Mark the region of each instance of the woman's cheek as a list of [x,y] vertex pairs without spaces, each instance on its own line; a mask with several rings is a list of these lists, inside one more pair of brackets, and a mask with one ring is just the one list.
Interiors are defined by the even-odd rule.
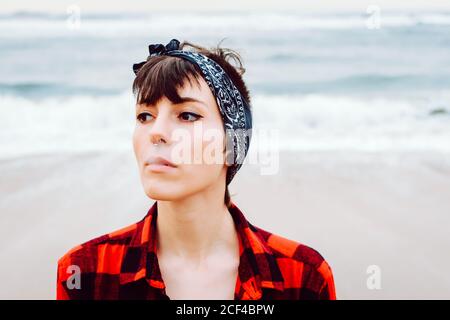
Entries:
[[143,160],[143,149],[145,148],[144,143],[144,139],[142,127],[138,126],[137,125],[133,133],[133,148],[135,155],[138,164],[141,164]]
[[224,142],[225,137],[224,133],[216,128],[212,128],[210,132],[206,135],[203,141],[203,147],[202,145],[203,153],[203,159],[204,163],[217,165],[224,164],[224,158],[225,154],[224,150],[225,144],[225,140]]

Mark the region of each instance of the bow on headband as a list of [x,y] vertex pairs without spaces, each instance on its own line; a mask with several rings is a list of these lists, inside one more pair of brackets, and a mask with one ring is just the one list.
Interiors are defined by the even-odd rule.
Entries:
[[142,66],[152,57],[164,54],[167,52],[180,49],[179,48],[180,43],[177,39],[173,39],[165,46],[162,44],[150,44],[148,48],[149,48],[149,56],[147,57],[147,61],[145,61],[135,64],[133,64],[133,70],[136,75]]
[[179,48],[180,42],[176,39],[172,39],[167,45],[157,44],[153,44],[149,45],[149,54],[147,60],[133,65],[133,71],[137,75],[141,67],[152,57],[161,55],[165,55],[183,58],[198,66],[202,72],[203,77],[210,88],[217,102],[222,119],[224,123],[224,127],[227,139],[227,156],[226,161],[230,166],[227,171],[226,185],[230,183],[236,173],[241,167],[249,149],[251,137],[252,119],[252,114],[250,105],[242,96],[228,75],[218,63],[202,54],[196,52],[180,50]]

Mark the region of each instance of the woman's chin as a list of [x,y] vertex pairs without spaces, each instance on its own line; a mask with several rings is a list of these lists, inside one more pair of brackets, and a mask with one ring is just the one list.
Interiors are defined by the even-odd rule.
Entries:
[[144,188],[146,195],[150,198],[155,200],[168,201],[172,201],[178,199],[182,196],[183,192],[180,192],[179,188],[180,186],[175,183],[170,183],[158,181],[153,180],[153,181],[144,184]]

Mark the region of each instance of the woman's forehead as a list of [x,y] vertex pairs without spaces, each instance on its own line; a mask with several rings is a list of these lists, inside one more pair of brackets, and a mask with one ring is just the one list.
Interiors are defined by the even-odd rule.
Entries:
[[212,94],[211,90],[206,82],[203,78],[204,77],[200,77],[195,81],[189,81],[189,79],[185,79],[185,80],[182,87],[178,88],[178,92],[180,96],[188,96],[205,97],[205,98],[209,97],[213,99],[214,98]]
[[181,103],[188,102],[192,102],[202,104],[204,107],[209,108],[216,105],[215,99],[212,92],[210,88],[204,79],[201,76],[198,80],[198,82],[194,81],[189,82],[187,79],[184,83],[183,86],[178,88],[177,92],[182,101]]
[[179,97],[179,101],[175,103],[166,96],[162,96],[155,104],[141,104],[137,103],[135,108],[150,107],[154,107],[162,102],[174,105],[174,106],[179,105],[190,102],[195,103],[199,105],[205,109],[209,109],[216,104],[214,98],[210,89],[204,80],[200,86],[196,83],[190,84],[189,82],[182,87],[177,90]]

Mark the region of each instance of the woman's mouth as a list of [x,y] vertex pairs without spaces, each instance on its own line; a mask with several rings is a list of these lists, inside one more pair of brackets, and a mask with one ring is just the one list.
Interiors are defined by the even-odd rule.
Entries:
[[165,172],[169,172],[176,169],[177,168],[166,164],[148,164],[146,167],[149,171],[154,172],[162,173]]
[[169,172],[175,169],[176,169],[177,166],[168,160],[160,156],[151,156],[145,163],[145,167],[149,169],[150,171],[155,172]]

